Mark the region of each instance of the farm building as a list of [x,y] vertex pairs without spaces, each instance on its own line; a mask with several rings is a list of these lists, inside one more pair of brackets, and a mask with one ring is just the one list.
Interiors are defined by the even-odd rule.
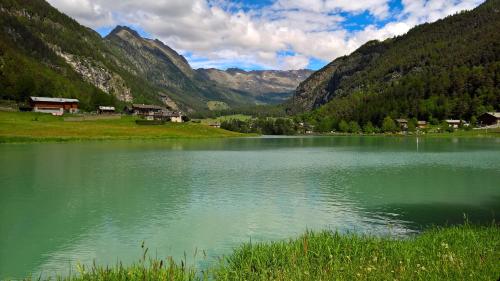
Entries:
[[153,116],[162,112],[166,110],[164,107],[156,105],[137,104],[133,104],[132,107],[132,113],[135,115],[146,117],[147,116]]
[[166,108],[161,106],[154,105],[134,104],[132,106],[132,113],[148,120],[154,120],[169,121],[179,123],[183,122],[182,116],[181,112],[170,111]]
[[408,121],[405,119],[397,119],[395,120],[402,130],[403,129],[407,129],[408,127]]
[[78,109],[79,99],[58,98],[44,97],[30,97],[30,105],[33,111],[35,112],[50,113],[54,115],[62,115],[66,112],[72,113],[76,113],[80,110]]
[[99,106],[98,109],[98,113],[101,114],[112,114],[116,112],[115,107],[111,106]]
[[422,129],[427,127],[427,122],[425,121],[417,121],[417,122],[416,126],[421,129]]
[[167,115],[170,119],[171,122],[177,123],[181,123],[183,122],[182,115],[180,112],[169,112],[171,113],[167,113]]
[[488,112],[483,114],[478,117],[478,122],[480,126],[485,126],[500,125],[500,112]]
[[456,129],[457,127],[458,129],[461,124],[465,126],[468,126],[468,122],[467,124],[464,120],[456,120],[448,119],[450,120],[445,120],[445,121],[448,125],[448,126]]

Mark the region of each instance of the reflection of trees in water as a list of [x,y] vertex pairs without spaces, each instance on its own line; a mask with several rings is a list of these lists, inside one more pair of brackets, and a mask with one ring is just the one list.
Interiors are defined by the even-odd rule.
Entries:
[[[3,205],[1,218],[2,252],[10,256],[0,256],[3,261],[9,260],[9,265],[19,264],[33,269],[45,259],[50,258],[50,253],[63,249],[68,250],[81,239],[87,239],[96,233],[112,229],[121,233],[128,233],[127,237],[134,237],[133,233],[141,233],[159,215],[163,220],[169,216],[176,216],[184,207],[190,196],[190,159],[175,151],[147,149],[143,152],[140,147],[114,147],[107,144],[45,144],[26,146],[26,150],[21,154],[15,154],[16,159],[10,165],[9,176],[18,181],[9,186],[9,197],[14,199],[10,205]],[[5,237],[12,237],[16,243],[11,245]]]
[[399,210],[398,218],[405,221],[410,222],[411,226],[420,230],[433,226],[437,226],[463,224],[466,220],[471,223],[476,224],[488,225],[497,220],[497,217],[500,212],[500,197],[496,196],[489,201],[487,201],[480,205],[458,204],[449,203],[433,204],[393,204],[380,207],[379,210],[381,212]]

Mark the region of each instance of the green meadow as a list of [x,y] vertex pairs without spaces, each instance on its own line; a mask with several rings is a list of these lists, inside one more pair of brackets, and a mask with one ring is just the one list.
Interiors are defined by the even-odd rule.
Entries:
[[76,121],[65,121],[63,119],[71,116],[58,117],[47,114],[26,112],[4,112],[0,111],[0,142],[15,142],[60,141],[91,140],[111,140],[134,139],[158,139],[181,138],[203,138],[226,137],[237,137],[244,136],[243,134],[210,127],[203,124],[189,123],[171,123],[169,122],[164,125],[137,125],[135,122],[136,118],[131,116],[124,116],[120,119],[110,120]]
[[246,243],[237,248],[229,255],[221,258],[213,265],[201,270],[193,266],[187,266],[185,260],[178,261],[148,258],[148,250],[143,246],[144,254],[137,263],[125,266],[120,263],[112,267],[95,265],[88,267],[81,265],[77,266],[77,272],[67,277],[56,277],[57,280],[75,281],[100,280],[280,280],[438,280],[497,280],[500,275],[500,227],[494,223],[489,226],[477,226],[465,225],[431,229],[413,237],[404,239],[353,234],[342,234],[330,231],[318,232],[307,232],[297,239],[265,243]]

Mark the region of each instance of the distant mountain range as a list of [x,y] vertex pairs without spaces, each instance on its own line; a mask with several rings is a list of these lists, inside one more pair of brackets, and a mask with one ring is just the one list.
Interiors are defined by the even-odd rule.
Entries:
[[302,113],[314,110],[311,118],[318,120],[331,119],[333,123],[342,120],[352,120],[364,125],[369,121],[380,125],[385,116],[400,117],[413,117],[426,120],[452,118],[471,118],[487,111],[500,110],[500,0],[489,0],[472,11],[462,12],[430,24],[424,24],[411,29],[407,34],[382,41],[370,41],[349,55],[338,58],[302,82],[287,106],[289,113]]
[[232,69],[226,71],[211,69],[193,70],[185,58],[159,40],[143,38],[135,31],[127,27],[117,26],[105,39],[92,30],[79,24],[74,20],[58,11],[43,0],[3,0],[0,5],[0,98],[24,101],[29,96],[51,96],[80,98],[82,109],[91,110],[102,104],[148,103],[163,104],[190,112],[208,109],[210,104],[220,104],[226,107],[246,106],[256,104],[269,104],[281,102],[291,97],[296,86],[312,72],[307,70],[293,71],[254,71],[248,72]]
[[200,69],[196,70],[203,77],[227,88],[243,93],[248,93],[261,104],[277,104],[285,102],[292,97],[294,91],[301,82],[315,71],[309,70],[293,70],[289,71],[267,70],[262,70],[246,71],[236,68],[230,68],[225,71],[213,69]]

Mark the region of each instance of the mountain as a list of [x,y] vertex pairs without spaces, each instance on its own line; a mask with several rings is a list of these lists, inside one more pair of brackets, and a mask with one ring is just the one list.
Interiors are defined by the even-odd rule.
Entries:
[[[79,98],[82,110],[94,110],[99,105],[124,105],[128,103],[144,103],[163,104],[189,112],[208,110],[210,105],[217,104],[226,107],[236,107],[267,103],[260,93],[254,93],[252,89],[241,90],[237,87],[230,87],[207,76],[205,72],[193,70],[185,58],[160,41],[141,37],[137,32],[127,27],[119,26],[104,38],[90,28],[85,27],[59,11],[43,0],[1,0],[0,8],[0,99],[8,99],[23,102],[30,96],[46,96]],[[281,79],[276,79],[276,88],[290,90],[292,86],[285,87]],[[272,88],[274,83],[269,79],[265,87]],[[269,103],[276,98],[270,97]]]
[[382,41],[370,41],[349,55],[337,59],[313,74],[300,84],[288,105],[288,112],[299,113],[315,110],[312,115],[318,119],[327,117],[336,120],[353,120],[363,124],[370,121],[379,125],[385,116],[400,117],[415,117],[421,119],[470,118],[488,110],[498,110],[500,106],[500,31],[500,0],[489,0],[472,11],[462,12],[433,23],[417,26],[404,35]]
[[310,75],[314,71],[305,69],[301,70],[280,71],[274,70],[262,70],[246,71],[236,68],[230,68],[225,71],[211,68],[212,69],[197,69],[196,71],[202,75],[206,79],[213,81],[222,86],[233,90],[245,93],[255,98],[257,102],[267,104],[277,104],[282,103],[291,98],[296,87]]
[[141,37],[137,32],[127,27],[117,26],[104,40],[109,46],[118,53],[136,75],[143,77],[151,84],[161,89],[160,96],[172,106],[174,102],[179,102],[190,111],[204,109],[209,102],[217,101],[233,106],[255,103],[254,99],[247,94],[233,91],[206,79],[191,67],[185,58],[159,40],[154,40]]

